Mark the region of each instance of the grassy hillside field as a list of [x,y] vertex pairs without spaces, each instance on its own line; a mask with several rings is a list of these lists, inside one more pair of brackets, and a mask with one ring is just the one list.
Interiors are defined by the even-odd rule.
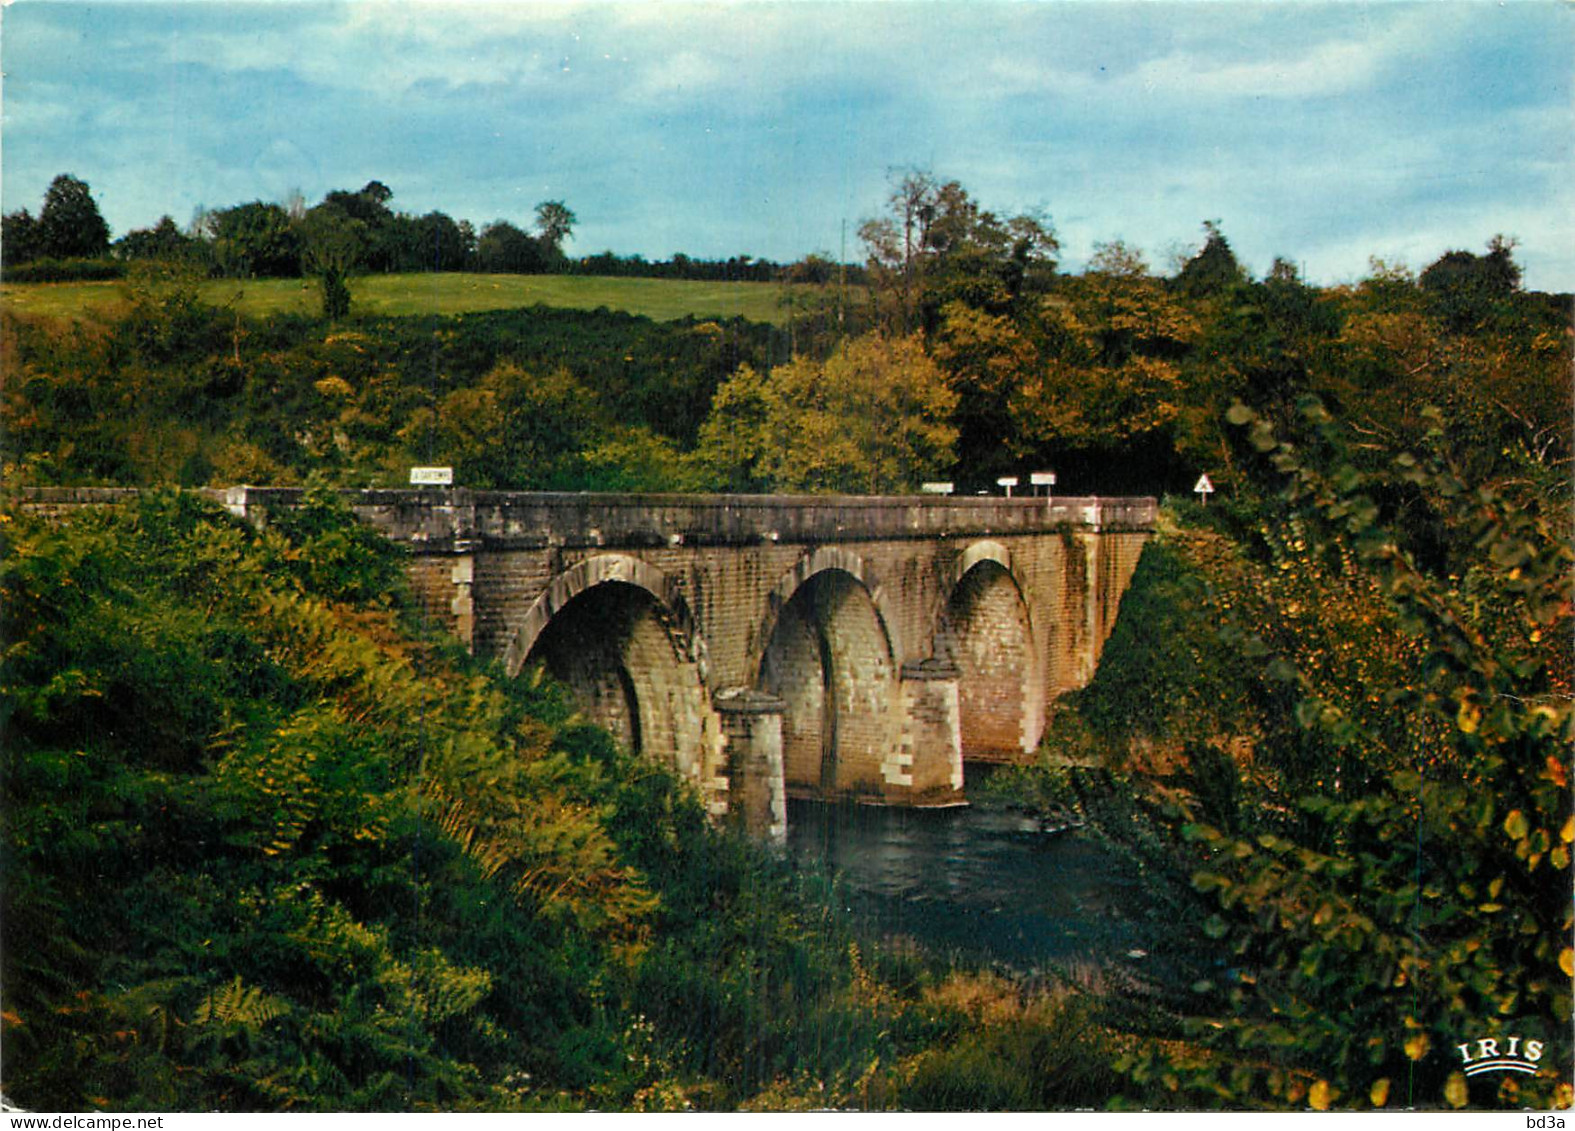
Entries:
[[[690,316],[719,318],[742,317],[754,321],[782,325],[786,315],[779,301],[783,289],[775,283],[721,283],[661,279],[447,273],[368,276],[352,280],[352,313],[382,315],[453,314],[543,305],[571,309],[593,310],[602,307],[664,321]],[[7,284],[0,288],[0,298],[6,307],[23,314],[69,317],[98,312],[109,313],[125,304],[123,281],[51,284]],[[212,280],[203,284],[203,300],[219,306],[237,302],[242,313],[258,316],[280,313],[317,314],[322,306],[317,282],[303,279],[256,279],[252,280]]]

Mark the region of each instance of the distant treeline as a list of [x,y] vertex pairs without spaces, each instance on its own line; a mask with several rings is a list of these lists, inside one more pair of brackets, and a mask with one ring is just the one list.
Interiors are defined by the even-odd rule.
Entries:
[[[121,278],[129,264],[140,261],[176,262],[193,266],[215,277],[342,277],[351,273],[482,272],[487,273],[595,275],[730,282],[771,282],[786,277],[825,282],[839,269],[818,256],[790,265],[744,255],[711,261],[677,253],[667,260],[649,261],[640,255],[620,256],[610,251],[576,259],[564,255],[561,243],[571,235],[578,218],[561,200],[538,203],[532,231],[500,218],[479,228],[436,209],[420,216],[391,209],[392,189],[375,179],[357,191],[332,190],[314,207],[297,197],[282,204],[258,200],[219,209],[201,209],[184,229],[167,214],[151,227],[134,230],[112,242],[87,183],[63,173],[52,182],[37,218],[25,209],[4,216],[3,277],[12,282],[72,282]],[[862,282],[862,269],[840,268],[843,281]]]
[[790,264],[743,255],[721,260],[697,259],[678,252],[669,259],[650,261],[639,255],[619,256],[608,250],[595,255],[566,260],[561,269],[562,273],[598,277],[632,277],[720,282],[794,282],[820,284],[841,283],[864,286],[868,280],[868,273],[861,265],[836,263],[814,254]]

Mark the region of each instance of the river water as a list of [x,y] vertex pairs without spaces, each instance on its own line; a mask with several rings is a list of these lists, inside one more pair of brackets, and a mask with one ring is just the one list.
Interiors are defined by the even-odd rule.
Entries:
[[926,951],[972,964],[996,965],[1029,975],[1093,964],[1139,962],[1150,952],[1152,927],[1142,913],[1142,878],[1095,842],[1074,831],[1045,835],[1023,814],[973,805],[929,810],[794,801],[789,806],[789,849],[836,870],[843,876],[846,907],[858,933],[867,938],[907,941]]

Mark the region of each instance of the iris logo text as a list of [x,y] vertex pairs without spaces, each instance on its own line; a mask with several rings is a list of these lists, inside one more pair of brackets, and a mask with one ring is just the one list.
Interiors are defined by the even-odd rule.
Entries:
[[1544,1043],[1538,1040],[1522,1041],[1521,1036],[1509,1036],[1505,1038],[1482,1038],[1456,1046],[1464,1064],[1464,1074],[1469,1077],[1485,1073],[1509,1071],[1533,1074],[1537,1071],[1537,1062],[1543,1057]]

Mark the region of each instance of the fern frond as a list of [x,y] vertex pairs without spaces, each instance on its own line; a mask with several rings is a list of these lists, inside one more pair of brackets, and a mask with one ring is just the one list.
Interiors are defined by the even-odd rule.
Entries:
[[195,1010],[192,1023],[200,1025],[238,1026],[254,1032],[285,1015],[291,1007],[286,999],[266,993],[257,987],[246,985],[238,974],[229,984],[212,989]]

